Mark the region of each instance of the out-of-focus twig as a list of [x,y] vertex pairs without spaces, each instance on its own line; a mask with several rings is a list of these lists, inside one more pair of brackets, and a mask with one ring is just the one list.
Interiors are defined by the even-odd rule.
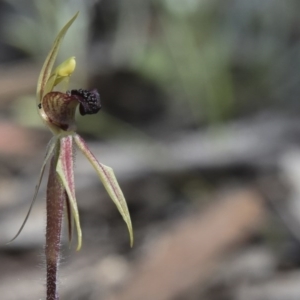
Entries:
[[266,202],[272,210],[278,217],[294,239],[300,244],[300,224],[298,219],[296,215],[291,210],[291,203],[287,201],[290,200],[290,196],[291,192],[290,188],[283,180],[278,177],[274,176],[266,176],[261,178],[257,181],[258,187]]
[[149,249],[148,255],[141,260],[134,270],[131,280],[125,288],[119,293],[108,298],[110,300],[140,300],[169,300],[174,299],[188,289],[197,285],[198,287],[205,283],[212,273],[218,262],[230,248],[245,240],[252,233],[260,228],[260,224],[264,217],[265,211],[261,195],[250,189],[232,193],[224,197],[219,201],[214,203],[211,207],[203,212],[199,212],[176,225],[170,231],[163,234],[152,245]]

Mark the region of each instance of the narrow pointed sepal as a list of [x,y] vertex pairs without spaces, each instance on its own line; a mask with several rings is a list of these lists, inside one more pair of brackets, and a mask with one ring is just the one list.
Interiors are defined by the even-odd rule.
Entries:
[[43,96],[52,90],[53,86],[49,86],[48,81],[51,75],[54,62],[55,62],[58,52],[58,51],[63,39],[69,28],[77,17],[79,12],[77,12],[66,24],[61,30],[58,34],[46,59],[43,66],[38,79],[37,90],[37,104],[38,104],[42,101]]
[[[78,243],[77,247],[77,251],[80,250],[82,243],[82,235],[80,223],[79,215],[75,193],[75,187],[73,167],[74,167],[73,146],[73,135],[68,135],[60,138],[60,151],[57,165],[56,170],[60,178],[68,196],[67,199],[71,208],[71,216],[68,217],[69,222],[72,222],[72,217],[74,218],[77,231]],[[69,228],[73,224],[69,224]]]
[[112,168],[111,168],[100,163],[98,161],[89,149],[85,142],[78,134],[74,135],[74,139],[77,145],[90,162],[96,171],[99,177],[110,197],[117,207],[125,222],[127,226],[129,232],[130,240],[130,245],[133,246],[133,232],[131,220],[129,212],[125,198],[113,172]]
[[37,196],[40,186],[42,180],[46,165],[50,157],[51,157],[58,142],[56,137],[54,136],[50,141],[47,147],[45,156],[40,173],[39,177],[38,182],[35,188],[35,192],[31,203],[25,218],[20,228],[17,233],[7,244],[11,243],[12,242],[19,236],[23,229],[29,217],[33,206],[36,200]]

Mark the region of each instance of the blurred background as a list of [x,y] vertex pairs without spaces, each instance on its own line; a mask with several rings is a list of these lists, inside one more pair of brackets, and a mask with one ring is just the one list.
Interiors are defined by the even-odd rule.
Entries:
[[78,116],[78,131],[87,141],[99,161],[113,168],[128,202],[135,233],[135,246],[130,249],[126,226],[88,162],[79,153],[76,157],[76,189],[83,233],[83,249],[77,253],[74,245],[69,249],[65,233],[61,266],[60,290],[62,299],[85,300],[278,300],[300,299],[300,100],[300,21],[299,16],[300,2],[295,0],[165,0],[39,1],[1,0],[0,5],[0,268],[0,294],[2,300],[39,299],[44,298],[45,268],[43,251],[45,228],[45,181],[41,187],[38,200],[22,233],[14,243],[6,245],[19,229],[31,201],[47,143],[51,136],[40,120],[36,111],[35,93],[37,78],[43,62],[60,28],[79,10],[80,15],[67,34],[59,55],[58,63],[71,56],[76,56],[77,68],[71,79],[70,88],[99,89],[104,109],[94,116]]

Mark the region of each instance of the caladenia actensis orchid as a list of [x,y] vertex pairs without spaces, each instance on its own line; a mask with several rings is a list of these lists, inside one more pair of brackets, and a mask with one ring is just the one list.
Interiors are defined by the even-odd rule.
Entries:
[[76,145],[89,161],[96,171],[106,190],[117,207],[128,227],[131,247],[133,243],[133,233],[131,221],[125,198],[118,184],[112,169],[98,162],[82,138],[76,133],[75,120],[75,113],[78,106],[81,115],[97,113],[101,107],[99,93],[95,90],[90,91],[81,89],[68,91],[59,91],[54,89],[59,85],[65,87],[75,69],[76,62],[74,57],[69,58],[52,71],[60,45],[67,31],[78,15],[78,12],[60,31],[43,65],[37,84],[37,109],[42,119],[54,135],[49,143],[41,170],[39,180],[35,190],[34,197],[26,217],[19,231],[13,240],[19,235],[27,220],[37,195],[47,162],[50,161],[49,175],[47,186],[47,205],[46,244],[45,249],[47,269],[47,300],[59,299],[57,288],[58,282],[58,267],[60,255],[61,235],[64,212],[66,212],[68,224],[69,241],[71,242],[74,222],[77,233],[77,251],[82,247],[82,236],[79,216],[75,193],[74,173],[73,169],[74,161],[74,150]]

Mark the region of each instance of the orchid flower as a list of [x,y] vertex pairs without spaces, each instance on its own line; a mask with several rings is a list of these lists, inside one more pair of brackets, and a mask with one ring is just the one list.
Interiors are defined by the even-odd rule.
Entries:
[[82,243],[82,235],[79,215],[75,193],[74,170],[74,148],[77,146],[95,169],[106,190],[122,216],[128,228],[131,247],[133,243],[133,233],[131,221],[126,201],[111,168],[99,162],[89,149],[83,138],[76,134],[75,113],[78,106],[81,115],[97,113],[101,107],[99,92],[95,90],[76,89],[69,91],[57,90],[58,85],[66,86],[76,66],[75,56],[70,57],[53,70],[59,48],[66,33],[77,17],[77,12],[66,24],[59,33],[44,63],[38,79],[37,90],[37,111],[46,125],[52,132],[53,136],[48,145],[33,199],[28,212],[20,229],[12,241],[20,234],[29,216],[37,195],[47,163],[50,159],[50,165],[47,189],[47,217],[45,250],[47,271],[47,300],[59,300],[58,287],[58,269],[60,257],[60,250],[63,213],[66,211],[68,223],[69,243],[71,242],[74,222],[77,232],[77,250],[80,250]]
[[38,112],[44,122],[52,132],[53,136],[48,145],[45,157],[35,191],[34,197],[26,217],[19,231],[13,240],[20,234],[29,216],[32,207],[36,199],[37,195],[47,162],[51,159],[51,163],[47,191],[47,201],[50,201],[52,188],[50,180],[54,178],[61,190],[61,197],[64,198],[68,223],[69,239],[71,242],[73,222],[75,221],[75,225],[77,232],[77,250],[81,249],[82,241],[82,235],[78,210],[75,192],[74,173],[73,169],[74,163],[74,151],[75,145],[79,148],[94,168],[110,197],[117,207],[125,222],[128,228],[131,247],[133,243],[133,233],[131,221],[125,198],[118,184],[115,176],[113,170],[109,167],[99,162],[89,149],[83,138],[76,133],[75,120],[75,112],[78,106],[81,115],[97,113],[101,107],[99,93],[95,90],[90,91],[81,89],[61,92],[54,89],[63,82],[62,86],[68,83],[70,78],[76,67],[76,62],[75,57],[70,57],[53,70],[53,66],[57,56],[59,48],[65,35],[69,28],[77,17],[77,12],[61,30],[56,38],[50,51],[45,61],[39,76],[37,87],[37,106]]

